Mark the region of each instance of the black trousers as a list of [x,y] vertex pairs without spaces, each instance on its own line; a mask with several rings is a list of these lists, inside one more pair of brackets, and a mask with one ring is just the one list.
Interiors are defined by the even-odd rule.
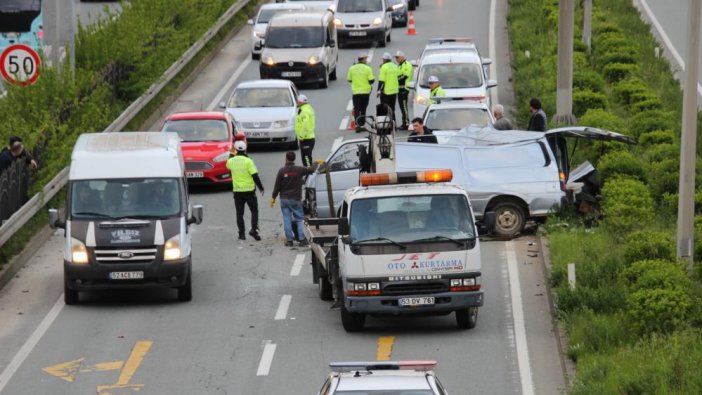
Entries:
[[409,125],[408,110],[408,101],[409,91],[401,87],[398,94],[398,103],[401,111],[402,117],[402,125]]
[[387,95],[383,93],[381,93],[380,98],[380,103],[388,105],[392,111],[391,110],[391,114],[387,114],[394,122],[395,118],[395,105],[397,98],[397,94]]
[[248,192],[233,192],[236,215],[236,219],[239,235],[245,235],[245,228],[244,215],[245,205],[248,205],[251,212],[251,228],[254,232],[258,232],[258,206],[257,202],[256,191],[255,190]]
[[313,139],[299,140],[299,144],[301,156],[302,165],[306,167],[311,167],[313,162],[312,154],[315,143],[315,138],[311,138]]
[[365,123],[365,118],[363,118],[366,114],[366,110],[369,103],[370,94],[352,94],[352,99],[354,115],[356,118],[356,122],[357,128],[363,126]]

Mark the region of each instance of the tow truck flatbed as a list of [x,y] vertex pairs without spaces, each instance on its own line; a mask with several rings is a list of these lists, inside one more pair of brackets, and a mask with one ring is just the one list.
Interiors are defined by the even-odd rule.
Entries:
[[307,226],[304,227],[304,231],[305,235],[311,243],[322,245],[322,246],[329,243],[333,243],[338,237],[338,228],[339,218],[308,218],[306,221]]

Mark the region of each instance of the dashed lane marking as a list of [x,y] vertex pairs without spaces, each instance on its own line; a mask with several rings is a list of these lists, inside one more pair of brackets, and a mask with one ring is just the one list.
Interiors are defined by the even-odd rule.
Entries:
[[271,343],[271,341],[267,340],[265,345],[263,351],[256,375],[259,376],[266,376],[269,374],[276,348],[276,344]]
[[[304,261],[305,255],[303,254],[298,254],[295,259],[295,260],[291,269],[290,276],[299,276],[300,272],[301,272]],[[332,151],[334,151],[334,148],[332,148]],[[335,142],[336,144],[336,139]]]
[[291,295],[283,295],[280,302],[274,318],[276,320],[282,320],[286,319],[288,311],[291,301]]
[[339,128],[339,130],[346,130],[347,126],[349,122],[349,116],[346,116],[342,118]]
[[350,101],[347,104],[346,111],[352,111],[353,109],[353,104],[352,100],[348,100]]
[[378,339],[376,358],[376,360],[381,361],[386,361],[390,360],[393,345],[395,340],[395,336],[383,336]]

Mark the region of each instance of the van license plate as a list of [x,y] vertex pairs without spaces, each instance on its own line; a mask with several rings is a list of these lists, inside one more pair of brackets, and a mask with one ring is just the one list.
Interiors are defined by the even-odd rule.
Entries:
[[289,71],[287,72],[281,72],[281,76],[284,77],[301,77],[302,73],[301,71]]
[[144,279],[144,272],[142,271],[128,271],[124,272],[110,272],[108,277],[112,280],[127,280],[140,279]]
[[362,36],[366,36],[367,33],[364,31],[351,31],[350,33],[349,31],[349,36],[357,36],[355,37]]
[[403,307],[407,307],[425,305],[435,305],[435,297],[413,297],[411,298],[399,298],[399,306]]
[[186,172],[186,177],[189,178],[202,178],[204,177],[204,173],[202,172]]

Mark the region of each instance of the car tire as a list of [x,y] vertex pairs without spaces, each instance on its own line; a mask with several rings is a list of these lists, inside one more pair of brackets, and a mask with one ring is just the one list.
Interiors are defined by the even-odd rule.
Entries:
[[182,302],[188,302],[192,300],[192,285],[191,278],[192,280],[191,268],[188,271],[186,283],[182,286],[177,288],[178,296],[178,300]]
[[330,81],[334,81],[337,80],[337,68],[335,68],[329,75],[329,79]]
[[69,288],[68,285],[67,280],[64,280],[64,303],[67,305],[74,305],[79,303],[79,291]]
[[391,38],[392,30],[390,30],[387,36],[387,41],[388,43],[392,41],[392,36]]
[[341,317],[343,329],[347,332],[359,332],[363,330],[365,323],[365,314],[349,312],[346,308],[344,303],[342,299],[341,304]]
[[328,279],[328,278],[325,274],[324,270],[318,267],[317,271],[318,275],[318,293],[321,300],[325,301],[329,301],[333,300],[333,291],[332,286]]
[[496,218],[495,225],[493,232],[496,236],[514,238],[523,230],[525,223],[525,215],[524,211],[520,205],[514,202],[508,201],[504,201],[496,204],[492,209],[495,213]]
[[329,83],[329,76],[327,68],[325,66],[324,75],[324,79],[323,81],[319,83],[319,87],[323,89],[327,88]]
[[387,39],[387,35],[383,34],[383,39],[377,43],[378,47],[386,47],[388,41]]
[[469,307],[464,309],[458,310],[455,312],[457,325],[460,329],[472,329],[476,326],[478,318],[478,307]]

